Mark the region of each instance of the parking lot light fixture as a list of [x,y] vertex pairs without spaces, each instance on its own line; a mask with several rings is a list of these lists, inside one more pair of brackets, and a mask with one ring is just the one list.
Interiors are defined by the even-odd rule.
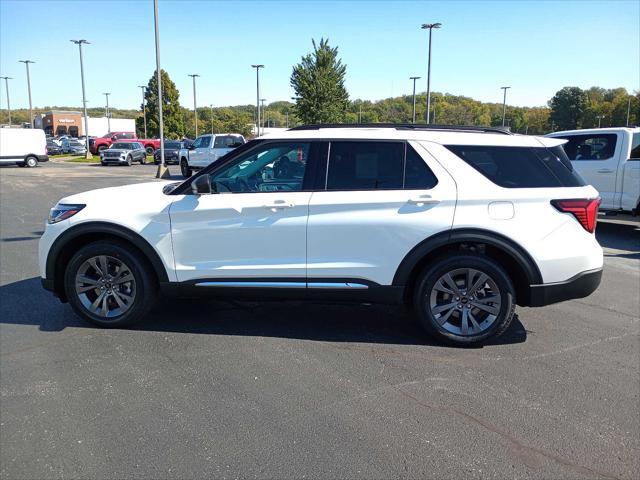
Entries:
[[260,95],[260,91],[259,72],[260,68],[264,68],[264,65],[260,64],[253,64],[252,67],[256,69],[256,137],[260,136]]
[[6,94],[7,101],[8,117],[9,126],[13,125],[12,124],[11,116],[10,101],[8,85],[8,80],[13,78],[12,77],[5,76],[1,77],[0,78],[5,80]]
[[106,106],[105,113],[107,118],[108,126],[108,132],[111,132],[110,123],[110,115],[111,117],[109,106],[109,95],[112,93],[106,92],[102,94],[105,95],[106,101]]
[[413,81],[413,100],[412,119],[412,123],[416,124],[415,123],[416,119],[416,80],[422,78],[418,76],[414,76],[409,78]]
[[433,23],[429,24],[423,24],[420,28],[429,30],[428,55],[428,61],[427,84],[427,100],[426,123],[429,124],[430,122],[430,83],[431,61],[431,56],[432,30],[441,28],[442,24],[440,23]]
[[29,64],[34,63],[34,61],[28,60],[21,60],[18,62],[24,63],[26,67],[27,82],[28,88],[29,110],[29,119],[30,127],[28,128],[33,128],[33,122],[32,101],[30,81],[30,75]]
[[140,86],[138,87],[142,89],[142,100],[143,112],[144,132],[144,137],[146,140],[147,136],[147,132],[146,111],[146,104],[145,100],[146,86]]
[[91,159],[91,154],[89,150],[89,132],[88,121],[87,104],[85,90],[84,72],[83,67],[83,63],[82,44],[91,44],[87,40],[81,39],[79,40],[69,40],[73,43],[77,44],[79,48],[80,65],[81,75],[82,92],[83,104],[83,109],[85,124],[85,144],[86,148],[85,159]]
[[504,87],[499,87],[504,90],[503,101],[503,109],[502,124],[503,128],[505,126],[506,112],[506,98],[507,90],[511,88],[510,86],[502,86]]
[[198,137],[198,120],[197,116],[196,95],[196,77],[197,77],[201,76],[198,74],[188,74],[188,76],[192,77],[193,83],[193,98],[194,106],[195,128],[195,137]]

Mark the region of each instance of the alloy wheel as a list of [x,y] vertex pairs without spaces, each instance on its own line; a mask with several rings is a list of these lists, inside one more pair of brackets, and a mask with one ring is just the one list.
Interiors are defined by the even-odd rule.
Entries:
[[441,328],[453,334],[464,336],[475,336],[485,332],[494,324],[500,313],[502,301],[500,291],[495,281],[487,274],[479,270],[470,268],[459,268],[450,271],[441,276],[435,283],[428,295],[428,307],[433,317]]
[[114,257],[103,255],[98,255],[90,258],[83,262],[75,275],[75,291],[81,303],[91,314],[96,315],[104,319],[119,317],[130,309],[134,302],[136,295],[136,281],[131,269],[122,261]]

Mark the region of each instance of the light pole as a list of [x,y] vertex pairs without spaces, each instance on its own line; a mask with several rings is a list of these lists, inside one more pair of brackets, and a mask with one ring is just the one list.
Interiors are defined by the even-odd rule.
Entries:
[[[11,116],[10,101],[8,85],[8,80],[13,78],[12,77],[4,76],[5,77],[0,77],[0,79],[4,79],[5,81],[6,92],[7,104],[8,114],[9,126],[13,125],[12,124]],[[628,123],[628,119],[627,120],[627,125]],[[628,114],[627,117],[628,118]]]
[[89,133],[88,122],[87,105],[85,90],[84,74],[83,65],[82,45],[91,43],[83,39],[82,39],[80,40],[69,40],[73,43],[77,44],[79,48],[80,63],[83,105],[85,124],[85,143],[86,149],[85,158],[87,159],[91,158],[91,154],[89,150]]
[[104,96],[105,94],[106,102],[106,115],[108,123],[108,132],[111,132],[110,123],[110,117],[109,102],[108,98],[111,93],[109,93],[103,93]]
[[414,81],[413,82],[413,104],[412,123],[416,124],[415,123],[416,119],[416,80],[422,78],[418,76],[414,76],[409,78]]
[[[626,126],[629,127],[630,121],[630,116],[631,98],[633,97],[629,96],[628,100],[628,104],[626,120]],[[7,102],[8,100],[8,89],[7,91]],[[5,76],[4,78],[6,78]]]
[[160,154],[161,160],[156,175],[157,178],[163,178],[169,176],[169,171],[165,163],[163,113],[162,105],[163,107],[162,86],[161,77],[160,54],[159,34],[158,15],[158,0],[154,0],[154,25],[155,39],[156,61],[156,73],[157,77],[158,101],[159,126],[160,146]]
[[264,65],[260,64],[255,64],[251,67],[256,69],[256,128],[256,136],[259,137],[260,135],[260,91],[259,72],[260,68],[264,68]]
[[431,51],[432,31],[434,28],[437,29],[441,28],[442,24],[440,23],[434,23],[430,24],[423,24],[421,28],[429,30],[428,58],[428,65],[427,88],[427,102],[426,123],[429,124],[430,112],[430,82],[431,60]]
[[213,126],[214,120],[213,107],[214,109],[213,104],[210,104],[211,114],[211,132],[212,136],[214,132]]
[[144,132],[144,138],[147,138],[147,130],[146,115],[146,111],[145,94],[146,86],[140,86],[138,87],[142,89],[142,100],[143,112]]
[[18,62],[24,63],[26,67],[27,80],[28,88],[29,110],[30,127],[28,128],[33,128],[32,102],[30,82],[30,77],[29,64],[31,63],[35,63],[34,61],[28,60],[21,60]]
[[192,77],[193,83],[193,98],[194,106],[195,128],[195,137],[198,137],[198,120],[197,116],[196,97],[196,77],[197,77],[201,76],[197,74],[188,74],[188,76]]
[[601,120],[606,117],[603,115],[599,115],[595,117],[598,119],[598,128],[601,128]]
[[502,124],[503,128],[505,126],[506,110],[506,99],[507,89],[512,88],[509,86],[502,86],[504,87],[499,87],[504,90],[503,101],[503,109]]
[[264,133],[265,124],[266,112],[265,105],[266,99],[260,99],[261,103],[262,121],[263,119],[262,132]]

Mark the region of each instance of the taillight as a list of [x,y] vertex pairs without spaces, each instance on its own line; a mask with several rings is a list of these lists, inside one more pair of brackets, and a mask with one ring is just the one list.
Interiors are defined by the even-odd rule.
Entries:
[[578,199],[552,200],[551,203],[556,209],[562,212],[572,214],[578,221],[589,233],[593,233],[595,231],[598,209],[601,202],[600,198],[595,199]]

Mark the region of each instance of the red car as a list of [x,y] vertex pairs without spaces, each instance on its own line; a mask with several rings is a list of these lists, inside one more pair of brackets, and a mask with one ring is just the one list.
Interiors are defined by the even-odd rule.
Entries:
[[144,147],[148,155],[152,155],[156,149],[160,148],[160,139],[139,139],[134,132],[110,132],[102,137],[89,139],[89,147],[92,154],[98,153],[107,148],[115,141],[135,141],[141,143]]

